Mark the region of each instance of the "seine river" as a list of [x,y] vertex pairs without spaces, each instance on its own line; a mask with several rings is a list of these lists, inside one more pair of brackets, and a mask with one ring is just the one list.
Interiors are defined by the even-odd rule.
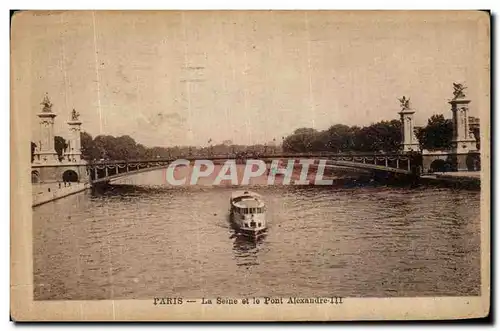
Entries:
[[436,188],[400,188],[370,185],[348,185],[324,187],[298,186],[254,186],[250,188],[265,197],[268,208],[269,231],[266,237],[255,243],[235,235],[228,221],[229,199],[233,188],[225,186],[209,186],[173,187],[165,184],[164,171],[155,171],[124,179],[110,189],[100,193],[84,192],[34,208],[33,228],[34,238],[34,300],[151,299],[156,296],[194,298],[208,297],[285,296],[333,296],[356,297],[434,296],[480,295],[480,224],[479,219],[480,191]]

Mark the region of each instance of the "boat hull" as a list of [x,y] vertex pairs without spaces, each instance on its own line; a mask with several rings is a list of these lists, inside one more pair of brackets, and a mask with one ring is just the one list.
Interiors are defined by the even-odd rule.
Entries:
[[243,227],[242,222],[241,215],[235,214],[237,213],[230,212],[230,222],[233,229],[238,233],[246,237],[251,238],[257,238],[263,236],[267,231],[267,225],[261,226],[262,227],[253,228]]
[[239,233],[246,237],[253,238],[257,238],[262,236],[267,232],[267,228],[257,229],[254,230],[252,229],[238,228],[240,229],[237,229]]

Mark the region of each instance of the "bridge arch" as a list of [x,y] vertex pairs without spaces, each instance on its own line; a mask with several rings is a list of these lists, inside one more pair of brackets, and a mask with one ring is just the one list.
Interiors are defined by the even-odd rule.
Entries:
[[77,182],[79,181],[78,174],[73,170],[65,170],[62,176],[63,181],[66,182]]
[[31,183],[39,183],[40,181],[40,175],[39,171],[35,170],[32,170],[31,173]]
[[466,164],[467,170],[472,171],[480,171],[481,169],[481,165],[480,154],[478,153],[473,153],[469,152],[466,157]]
[[[406,175],[412,174],[416,165],[422,160],[416,160],[412,155],[406,154],[358,154],[354,155],[348,154],[294,154],[259,156],[259,159],[270,165],[274,160],[285,160],[297,162],[301,159],[308,158],[313,159],[315,164],[310,167],[316,166],[322,161],[326,167],[332,166],[353,169],[361,171],[396,173]],[[90,175],[90,179],[93,184],[112,181],[119,178],[145,172],[153,171],[167,168],[176,160],[168,159],[154,159],[150,160],[137,160],[127,161],[121,160],[90,163],[87,170]],[[234,160],[239,165],[239,161],[252,160],[254,159],[238,159],[231,156],[220,155],[207,158],[204,160],[212,161],[217,165],[229,160]],[[193,165],[197,160],[201,160],[201,158],[183,158]]]
[[433,161],[432,162],[430,166],[430,171],[433,172],[446,172],[451,170],[452,169],[452,165],[449,161],[441,159],[437,159]]

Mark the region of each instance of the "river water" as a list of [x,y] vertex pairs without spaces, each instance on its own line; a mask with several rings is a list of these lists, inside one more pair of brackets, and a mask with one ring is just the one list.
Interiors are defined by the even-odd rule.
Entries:
[[34,246],[34,300],[148,299],[165,296],[191,298],[211,297],[284,296],[333,296],[356,297],[436,296],[480,295],[480,191],[420,187],[414,188],[367,185],[313,186],[256,185],[249,188],[263,195],[268,207],[269,234],[256,243],[236,236],[228,221],[229,198],[234,188],[227,186],[212,187],[203,185],[176,187],[165,184],[164,172],[156,171],[127,178],[104,192],[84,192],[34,208],[33,222]]

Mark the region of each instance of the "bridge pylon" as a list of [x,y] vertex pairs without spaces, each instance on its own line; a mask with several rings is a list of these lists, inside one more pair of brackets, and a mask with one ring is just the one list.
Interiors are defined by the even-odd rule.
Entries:
[[456,160],[454,160],[457,171],[468,171],[467,159],[470,152],[477,152],[476,141],[470,129],[468,112],[469,114],[469,104],[471,101],[466,96],[464,92],[466,88],[463,84],[454,84],[454,98],[448,102],[451,106],[453,126],[452,151]]
[[81,158],[80,128],[82,123],[78,119],[78,114],[73,110],[71,119],[68,123],[69,127],[68,147],[61,161],[55,149],[54,120],[57,115],[52,110],[52,105],[47,94],[41,103],[43,107],[42,111],[38,114],[40,121],[40,139],[35,149],[31,170],[31,179],[33,184],[40,183],[75,182],[88,182],[87,162]]
[[415,110],[411,108],[410,103],[410,99],[404,96],[399,100],[401,104],[401,110],[398,114],[400,115],[401,122],[401,126],[403,142],[403,152],[419,151],[419,144],[415,134],[414,117]]
[[54,123],[56,115],[52,110],[52,104],[47,93],[40,104],[43,106],[42,111],[37,114],[39,119],[40,131],[40,139],[35,149],[33,163],[42,165],[57,164],[59,161],[57,153],[55,150],[54,133]]

